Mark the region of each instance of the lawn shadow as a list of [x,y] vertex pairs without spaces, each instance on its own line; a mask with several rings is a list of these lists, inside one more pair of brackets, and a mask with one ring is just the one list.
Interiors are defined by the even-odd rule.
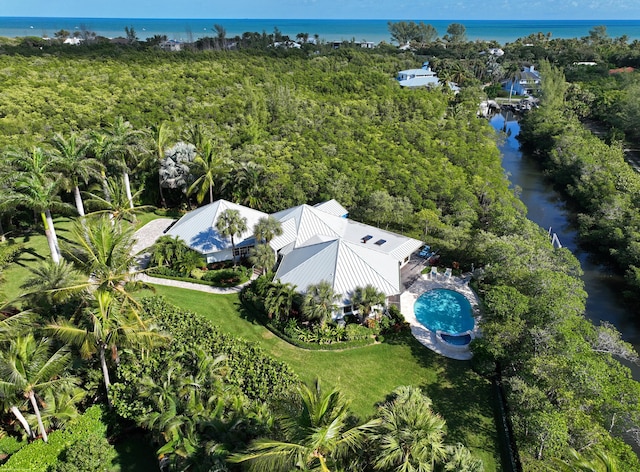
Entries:
[[47,258],[37,253],[35,249],[31,248],[24,248],[15,259],[13,262],[17,265],[21,267],[26,268],[31,267],[35,262],[42,261],[46,260]]
[[499,463],[500,455],[500,447],[496,429],[494,403],[490,381],[474,372],[469,361],[460,361],[442,358],[443,368],[438,382],[422,386],[423,389],[432,400],[434,410],[439,413],[446,419],[448,428],[447,440],[452,443],[459,442],[493,456]]
[[240,300],[233,305],[237,309],[240,318],[254,325],[264,326],[264,319],[259,312],[259,310],[250,303]]

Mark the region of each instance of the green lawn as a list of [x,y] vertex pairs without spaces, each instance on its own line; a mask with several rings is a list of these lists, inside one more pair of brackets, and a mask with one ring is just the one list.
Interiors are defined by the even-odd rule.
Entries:
[[353,413],[365,418],[375,412],[375,405],[380,402],[396,387],[402,385],[419,385],[432,398],[435,410],[446,419],[449,431],[447,439],[452,442],[459,441],[469,446],[484,459],[486,471],[501,470],[499,463],[499,449],[491,402],[489,382],[474,373],[467,362],[449,360],[434,353],[420,344],[411,336],[404,336],[395,341],[344,351],[310,351],[295,347],[277,337],[241,309],[237,295],[216,295],[164,286],[156,286],[156,295],[162,295],[172,303],[206,317],[227,332],[259,344],[272,355],[290,365],[304,382],[310,382],[318,377],[325,386],[337,386],[351,401]]

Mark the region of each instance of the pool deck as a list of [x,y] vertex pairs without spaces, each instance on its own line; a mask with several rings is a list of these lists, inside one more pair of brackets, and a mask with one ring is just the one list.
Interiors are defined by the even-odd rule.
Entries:
[[400,309],[406,320],[410,325],[413,336],[421,343],[433,351],[446,357],[458,360],[470,360],[473,356],[470,350],[462,351],[452,348],[438,341],[435,332],[429,330],[417,321],[414,310],[414,304],[417,298],[424,292],[438,288],[454,290],[464,295],[471,304],[476,323],[471,336],[476,338],[479,334],[477,324],[479,313],[479,300],[477,296],[469,286],[470,274],[463,277],[446,277],[441,273],[435,276],[425,274],[417,278],[413,284],[400,296]]

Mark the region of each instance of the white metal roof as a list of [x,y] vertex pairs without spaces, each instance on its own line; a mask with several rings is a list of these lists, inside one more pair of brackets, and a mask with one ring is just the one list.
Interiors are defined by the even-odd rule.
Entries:
[[287,226],[287,231],[296,231],[294,247],[300,247],[313,237],[322,236],[333,238],[340,238],[365,248],[375,253],[389,255],[398,262],[403,262],[406,257],[421,247],[421,241],[348,219],[330,214],[308,205],[301,205],[272,215],[283,223],[283,230],[286,221],[293,221],[295,226]]
[[296,248],[284,256],[275,277],[283,283],[290,283],[296,286],[299,291],[305,292],[310,285],[325,281],[329,282],[336,293],[342,294],[342,305],[348,305],[354,289],[359,286],[372,285],[387,296],[391,296],[400,292],[400,282],[398,264],[389,256],[381,255],[345,240],[339,238],[327,241],[322,241]]
[[314,205],[314,207],[324,212],[337,216],[342,217],[346,217],[348,214],[348,210],[344,208],[341,204],[334,199]]
[[241,244],[244,240],[253,236],[253,228],[260,218],[267,217],[267,214],[247,207],[223,200],[219,200],[199,208],[186,214],[168,230],[166,234],[179,237],[191,248],[203,254],[209,254],[231,248],[230,238],[224,238],[220,236],[216,228],[216,224],[219,214],[228,209],[234,209],[239,211],[241,215],[247,219],[247,230],[239,237],[234,238],[236,244]]

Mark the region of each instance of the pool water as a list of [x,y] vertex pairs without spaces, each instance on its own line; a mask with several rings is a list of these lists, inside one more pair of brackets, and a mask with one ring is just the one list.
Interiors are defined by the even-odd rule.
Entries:
[[460,346],[464,346],[469,345],[472,339],[469,334],[459,335],[454,335],[442,334],[441,336],[444,341],[449,344]]
[[465,296],[456,291],[445,289],[435,289],[426,292],[419,296],[414,305],[414,310],[416,318],[421,324],[433,332],[440,331],[453,335],[461,334],[473,329],[475,324],[470,303]]

